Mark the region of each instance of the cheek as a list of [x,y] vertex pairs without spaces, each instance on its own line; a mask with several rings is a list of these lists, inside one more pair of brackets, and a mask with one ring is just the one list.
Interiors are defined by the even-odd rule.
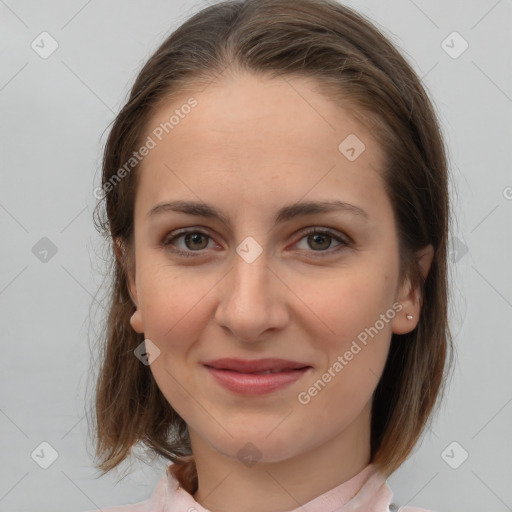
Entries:
[[[140,280],[143,285],[143,318],[145,329],[144,335],[158,346],[160,353],[149,367],[159,388],[166,399],[180,416],[190,418],[192,403],[196,400],[202,401],[198,395],[192,373],[188,366],[190,353],[204,330],[209,319],[206,309],[208,303],[207,294],[217,280],[210,276],[192,276],[190,272],[177,273],[174,269],[161,265],[159,269],[141,271]],[[207,418],[201,416],[201,408],[199,408],[198,417],[203,423]]]
[[365,266],[346,273],[320,286],[321,292],[310,298],[311,309],[320,317],[320,321],[310,314],[312,330],[310,334],[315,340],[320,351],[324,353],[323,364],[314,380],[308,383],[311,393],[306,389],[302,390],[313,396],[318,406],[325,407],[332,412],[341,404],[346,408],[344,414],[359,411],[370,398],[377,384],[387,359],[392,333],[392,320],[397,312],[392,308],[394,293],[390,286],[393,276],[391,271],[385,271],[380,267]]
[[[321,337],[331,347],[339,349],[348,344],[367,328],[373,326],[379,319],[381,314],[384,314],[391,308],[394,296],[391,284],[392,272],[382,270],[381,268],[361,265],[357,268],[342,269],[337,273],[332,273],[329,279],[319,280],[314,287],[304,279],[303,297],[309,297],[304,301],[309,308],[310,327],[316,329],[316,335]],[[383,327],[379,324],[380,330],[391,333],[391,324],[386,322]],[[316,288],[318,292],[311,292]]]
[[155,341],[161,350],[168,352],[174,352],[184,350],[191,341],[197,337],[208,321],[205,309],[208,301],[207,296],[218,281],[218,277],[205,273],[200,276],[198,271],[195,275],[188,271],[180,271],[174,268],[161,265],[141,269],[140,276],[142,295],[142,311],[146,337]]

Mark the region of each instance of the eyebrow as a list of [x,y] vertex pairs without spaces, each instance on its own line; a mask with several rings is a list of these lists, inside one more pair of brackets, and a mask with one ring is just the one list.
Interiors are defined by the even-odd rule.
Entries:
[[[353,214],[365,220],[369,220],[369,216],[366,211],[354,205],[338,200],[332,200],[330,201],[308,201],[291,204],[283,207],[278,210],[273,220],[274,226],[286,221],[299,217],[313,214],[337,211],[342,211]],[[231,221],[223,212],[211,205],[202,202],[177,200],[157,204],[147,212],[146,217],[151,218],[170,212],[176,212],[219,220],[231,229]]]

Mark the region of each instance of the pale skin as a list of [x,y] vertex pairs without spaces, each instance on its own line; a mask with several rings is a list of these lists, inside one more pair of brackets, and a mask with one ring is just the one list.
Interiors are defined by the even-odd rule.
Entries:
[[[142,160],[135,206],[135,271],[130,274],[129,290],[137,309],[131,321],[133,329],[157,345],[161,354],[149,367],[163,395],[188,425],[200,483],[194,499],[213,512],[281,512],[294,509],[355,476],[370,463],[370,402],[386,361],[392,333],[404,334],[416,328],[422,303],[408,279],[399,283],[399,253],[394,215],[380,175],[383,153],[366,128],[304,79],[272,80],[251,74],[235,74],[214,83],[203,92],[193,93],[199,104]],[[214,382],[201,362],[222,357],[249,359],[275,357],[308,363],[313,368],[294,384],[259,397],[238,395]],[[365,329],[374,324],[395,302],[403,306],[326,387],[303,406],[296,397],[309,389]],[[365,211],[357,215],[348,209],[300,216],[272,225],[277,209],[301,201],[324,201],[339,200]],[[156,204],[174,200],[200,201],[216,207],[230,220],[230,227],[220,220],[171,211],[150,218],[146,215]],[[148,123],[148,132],[170,117],[193,94],[186,94],[162,106]],[[355,161],[348,160],[337,147],[350,134],[355,134],[367,147]],[[249,236],[261,246],[263,252],[249,264],[235,250]],[[248,468],[236,454],[249,442],[257,447],[261,459]],[[205,234],[187,241],[183,235],[166,247],[162,244],[181,227]],[[424,276],[428,273],[433,255],[432,245],[416,254]],[[326,239],[313,239],[303,232],[308,226],[330,231]],[[172,252],[172,247],[193,254],[188,258]]]

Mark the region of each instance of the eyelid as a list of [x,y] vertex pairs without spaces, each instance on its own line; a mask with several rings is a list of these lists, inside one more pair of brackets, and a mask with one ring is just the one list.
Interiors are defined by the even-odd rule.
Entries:
[[344,243],[349,244],[355,243],[350,236],[343,232],[332,228],[326,227],[314,226],[303,227],[299,232],[301,239],[305,236],[311,234],[325,234]]

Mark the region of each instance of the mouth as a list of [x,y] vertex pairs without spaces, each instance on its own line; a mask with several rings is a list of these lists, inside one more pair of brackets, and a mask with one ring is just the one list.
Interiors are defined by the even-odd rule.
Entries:
[[297,381],[313,367],[307,364],[279,359],[268,359],[253,361],[248,361],[229,359],[208,362],[203,364],[215,381],[224,388],[234,393],[246,395],[260,395],[272,392],[287,386]]
[[288,368],[278,369],[267,370],[255,372],[241,372],[236,370],[221,368],[216,368],[208,365],[204,365],[210,368],[217,370],[222,370],[224,371],[237,373],[246,374],[260,375],[280,373],[298,371],[310,368],[309,366],[293,369]]
[[203,363],[206,366],[218,370],[222,370],[248,374],[265,374],[287,372],[312,368],[306,363],[275,358],[270,358],[255,360],[246,360],[230,358],[224,358]]

